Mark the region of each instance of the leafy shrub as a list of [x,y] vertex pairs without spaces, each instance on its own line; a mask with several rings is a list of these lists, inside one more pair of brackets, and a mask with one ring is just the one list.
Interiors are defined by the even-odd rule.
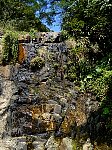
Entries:
[[35,38],[36,36],[36,30],[32,29],[30,29],[29,36],[30,34],[31,38]]
[[30,65],[32,70],[36,70],[40,69],[44,66],[45,62],[43,58],[38,56],[37,56],[31,60]]
[[74,48],[71,48],[68,52],[67,74],[67,78],[71,81],[74,81],[74,83],[79,82],[79,85],[81,90],[85,90],[86,92],[90,92],[96,95],[96,97],[102,101],[107,97],[112,89],[112,56],[111,52],[105,56],[99,57],[99,53],[102,53],[102,49],[101,51],[97,43],[91,43],[87,37],[83,38],[81,38],[77,40],[75,46],[74,44]]
[[62,30],[60,36],[60,37],[62,41],[68,39],[70,37],[67,31],[66,30]]
[[71,49],[75,48],[77,43],[75,39],[74,38],[70,38],[66,40],[65,41],[66,45],[68,49]]
[[18,34],[13,32],[7,32],[4,36],[2,40],[3,46],[3,60],[2,58],[3,63],[15,62],[13,63],[15,63],[17,59],[18,55]]
[[[111,69],[110,71],[107,71],[103,70],[103,72],[100,68],[95,70],[97,71],[95,72],[94,72],[91,74],[87,76],[86,77],[84,80],[85,89],[90,92],[94,93],[102,102],[103,99],[104,101],[106,97],[110,95],[107,95],[111,92],[112,88],[112,73]],[[99,72],[99,76],[98,74]]]
[[69,74],[68,79],[70,79],[70,81],[72,76],[72,80],[72,81],[77,80],[83,80],[87,74],[91,71],[93,66],[92,67],[91,62],[89,58],[90,52],[90,48],[89,50],[88,45],[90,45],[90,42],[86,36],[85,38],[81,38],[75,41],[74,40],[74,45],[72,41],[72,45],[73,44],[70,50],[68,52],[68,64],[67,62],[68,72]]

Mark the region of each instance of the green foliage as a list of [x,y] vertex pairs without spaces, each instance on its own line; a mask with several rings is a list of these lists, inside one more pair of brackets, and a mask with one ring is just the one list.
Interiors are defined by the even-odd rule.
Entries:
[[86,90],[92,92],[93,93],[102,100],[105,98],[108,88],[108,86],[105,81],[105,78],[102,76],[98,78],[92,78],[88,80],[86,78],[85,86],[86,84],[85,88]]
[[104,101],[107,96],[108,94],[108,97],[112,89],[112,70],[106,70],[106,68],[98,68],[100,67],[96,68],[94,71],[94,68],[92,73],[91,71],[91,74],[86,76],[84,80],[85,87],[85,91],[86,90],[95,94],[102,102],[103,99]]
[[[96,99],[100,102],[99,115],[105,120],[104,124],[107,131],[108,131],[107,136],[111,136],[106,139],[111,138],[112,120],[112,66],[112,18],[111,14],[112,10],[112,1],[108,0],[72,0],[67,1],[65,0],[60,0],[59,2],[63,12],[62,15],[62,30],[64,30],[65,34],[62,34],[64,38],[62,39],[70,39],[67,37],[73,37],[76,41],[76,43],[70,48],[72,49],[69,48],[67,55],[67,61],[68,61],[67,65],[66,76],[69,80],[74,82],[75,85],[80,87],[80,90],[85,93],[91,93],[96,96]],[[74,149],[76,149],[77,143],[74,143]]]
[[69,38],[69,35],[67,31],[66,30],[62,30],[60,36],[61,40],[63,41]]
[[77,150],[77,144],[75,140],[72,142],[73,148],[73,150]]
[[[1,3],[0,8],[1,12],[0,19],[1,20],[0,25],[1,26],[6,29],[14,30],[19,31],[29,31],[33,28],[39,31],[48,31],[48,28],[42,23],[40,18],[40,14],[44,5],[47,5],[43,2],[46,0],[41,1],[39,0],[38,2],[35,0],[27,0],[23,1],[17,0],[1,0],[0,5]],[[47,13],[45,13],[46,15],[47,17]],[[38,16],[37,14],[38,11]]]
[[62,16],[63,19],[62,24],[62,29],[69,33],[71,35],[76,37],[76,38],[80,36],[88,36],[92,42],[98,42],[99,46],[104,49],[104,48],[108,51],[112,44],[112,29],[111,31],[112,25],[112,19],[111,15],[112,7],[112,3],[111,1],[93,0],[78,0],[74,1],[72,0],[68,1],[62,0],[60,1],[60,5],[64,12]]
[[108,107],[105,107],[103,110],[103,114],[106,115],[110,113],[110,111]]
[[91,92],[96,95],[96,97],[102,101],[107,97],[112,89],[112,63],[111,50],[109,54],[103,57],[98,57],[100,56],[99,53],[103,53],[102,52],[96,42],[91,44],[91,43],[87,37],[85,39],[85,37],[77,40],[76,43],[72,49],[68,51],[68,55],[67,72],[67,77],[70,81],[74,81],[74,83],[79,83],[80,89],[87,92]]
[[29,36],[30,34],[31,38],[35,38],[36,36],[35,37],[36,31],[37,30],[31,29],[30,28]]
[[68,77],[72,76],[72,78],[73,76],[72,81],[79,80],[83,80],[88,73],[90,73],[90,72],[94,66],[91,65],[91,61],[89,57],[90,57],[91,53],[91,49],[88,48],[88,45],[90,45],[89,40],[86,38],[80,38],[82,39],[78,39],[75,44],[74,47],[75,48],[73,48],[68,51],[68,61],[67,66],[69,75]]
[[44,66],[45,62],[43,58],[38,56],[37,56],[31,60],[30,65],[32,70],[35,70],[40,69]]
[[15,63],[17,59],[18,55],[18,34],[14,32],[9,32],[11,31],[8,32],[4,35],[2,40],[3,46],[3,56],[2,61],[3,63],[7,63],[11,62]]
[[69,72],[67,78],[69,78],[70,81],[72,81],[76,80],[76,73],[72,72]]

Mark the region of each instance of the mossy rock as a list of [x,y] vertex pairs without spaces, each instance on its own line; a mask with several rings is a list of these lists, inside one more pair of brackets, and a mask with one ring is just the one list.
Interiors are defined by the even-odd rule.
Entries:
[[45,60],[41,57],[37,56],[31,60],[30,65],[32,70],[38,70],[42,68],[45,64]]

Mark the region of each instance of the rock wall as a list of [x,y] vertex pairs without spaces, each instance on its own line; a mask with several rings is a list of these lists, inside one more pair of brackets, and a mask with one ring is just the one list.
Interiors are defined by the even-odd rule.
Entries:
[[[90,95],[86,95],[79,93],[74,84],[66,80],[64,75],[65,71],[64,67],[67,62],[67,51],[69,50],[64,42],[60,40],[60,33],[51,32],[49,33],[37,33],[37,38],[32,41],[34,42],[26,43],[22,43],[22,52],[20,52],[19,55],[22,53],[22,61],[14,66],[10,65],[3,67],[2,65],[0,68],[0,79],[1,83],[0,90],[1,95],[0,96],[0,113],[1,117],[0,124],[0,150],[5,150],[9,149],[14,150],[72,150],[78,149],[78,144],[74,143],[72,139],[77,138],[83,140],[79,142],[83,145],[83,150],[92,149],[92,145],[88,138],[86,124],[88,120],[90,113],[98,109],[98,102]],[[85,137],[81,139],[81,135]],[[23,53],[26,55],[23,58]],[[81,129],[79,134],[79,128]],[[42,65],[42,61],[44,62]],[[85,126],[82,128],[80,127]]]

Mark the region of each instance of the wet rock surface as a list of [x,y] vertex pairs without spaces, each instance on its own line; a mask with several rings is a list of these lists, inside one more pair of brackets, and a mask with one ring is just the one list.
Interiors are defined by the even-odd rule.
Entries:
[[[80,94],[82,96],[79,96],[79,92],[75,88],[74,84],[68,81],[64,77],[64,71],[63,66],[66,65],[67,59],[66,53],[67,51],[66,44],[59,39],[59,33],[39,33],[37,37],[33,43],[23,43],[26,51],[26,57],[24,61],[20,64],[17,63],[15,66],[10,66],[6,67],[8,71],[4,73],[3,70],[0,76],[0,104],[1,102],[0,109],[1,118],[0,123],[0,131],[3,131],[0,134],[1,138],[0,142],[1,148],[0,150],[14,149],[19,150],[73,150],[73,141],[72,139],[76,137],[77,131],[79,127],[87,122],[90,112],[98,109],[98,105],[96,101],[92,99],[90,95],[87,95],[86,98]],[[32,69],[30,65],[31,60],[37,56],[45,60],[45,65],[38,69]],[[39,60],[36,60],[36,65],[40,63]],[[85,146],[82,150],[86,150],[87,142]],[[85,127],[81,132],[83,133],[85,131]]]

